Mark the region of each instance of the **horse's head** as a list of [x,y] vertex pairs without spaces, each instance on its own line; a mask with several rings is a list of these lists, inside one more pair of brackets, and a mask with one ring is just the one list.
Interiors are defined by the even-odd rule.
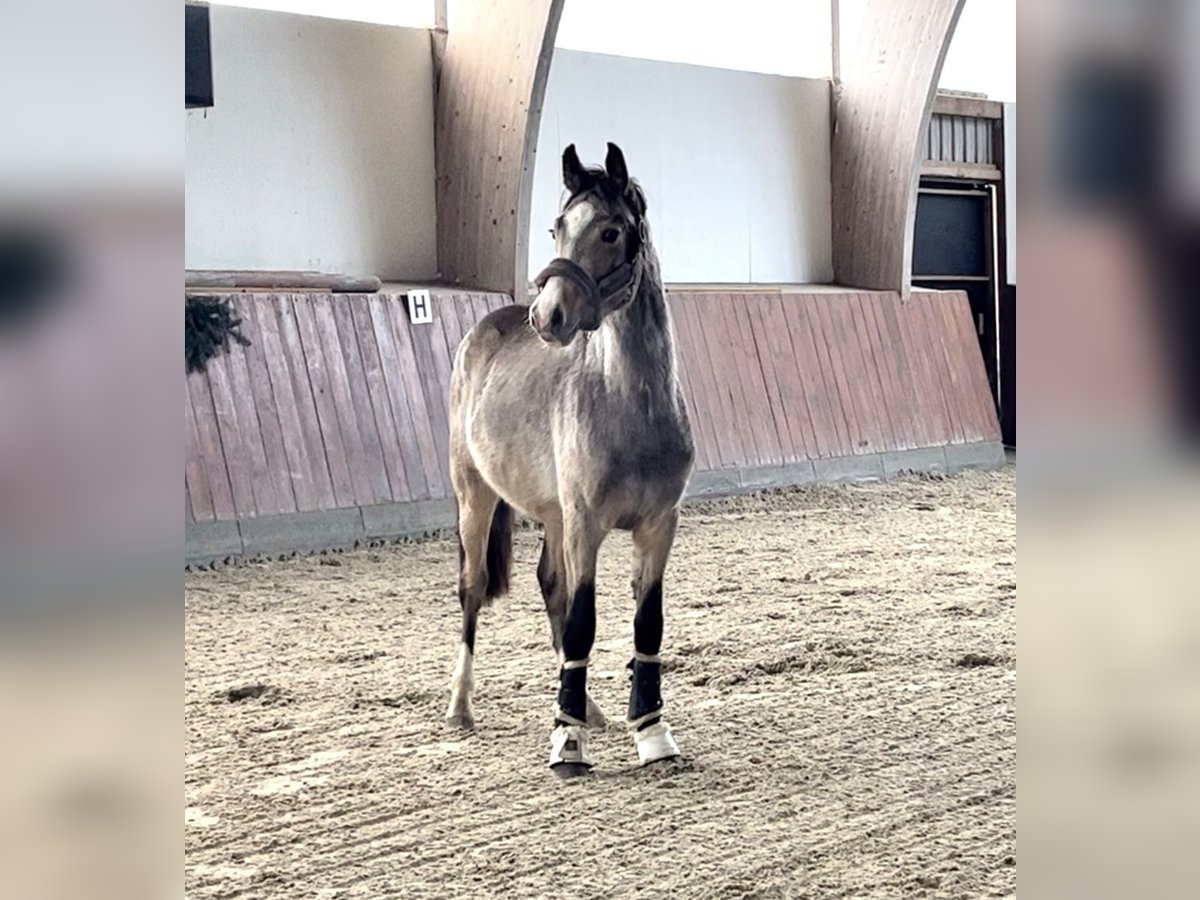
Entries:
[[568,196],[552,228],[557,256],[535,280],[540,290],[530,309],[530,323],[545,342],[563,345],[569,344],[578,332],[596,330],[605,316],[628,303],[637,290],[641,275],[640,253],[646,239],[645,200],[639,186],[629,178],[622,150],[610,142],[604,168],[584,168],[572,143],[563,153],[563,177]]

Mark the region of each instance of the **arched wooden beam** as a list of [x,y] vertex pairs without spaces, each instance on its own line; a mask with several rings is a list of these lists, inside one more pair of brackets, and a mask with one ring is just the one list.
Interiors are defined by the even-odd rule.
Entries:
[[507,292],[517,299],[523,298],[526,280],[533,166],[544,93],[564,0],[457,0],[452,4],[449,32],[441,67],[436,106],[437,227],[440,277],[451,283]]
[[869,0],[855,50],[842,63],[842,82],[835,86],[835,123],[832,143],[833,249],[836,282],[856,287],[895,290],[907,297],[911,287],[911,261],[921,158],[921,139],[925,135],[942,66],[965,0]]

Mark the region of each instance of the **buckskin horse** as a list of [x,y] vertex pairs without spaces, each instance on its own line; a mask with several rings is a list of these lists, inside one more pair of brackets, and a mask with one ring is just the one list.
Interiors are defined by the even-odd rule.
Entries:
[[660,652],[663,632],[663,576],[677,528],[679,505],[695,458],[690,423],[678,379],[670,316],[646,217],[646,195],[628,174],[622,150],[610,142],[604,168],[582,166],[573,144],[561,156],[566,198],[552,230],[557,255],[534,281],[540,290],[530,306],[514,305],[493,312],[472,328],[457,349],[451,384],[450,447],[451,476],[459,511],[461,642],[453,675],[447,720],[472,729],[473,662],[478,610],[509,590],[513,509],[543,524],[544,540],[537,573],[560,665],[559,686],[551,736],[550,767],[561,777],[589,771],[588,726],[603,720],[586,691],[587,672],[596,628],[595,578],[600,544],[612,529],[631,531],[633,544],[634,648],[628,718],[643,765],[680,755],[663,713]]

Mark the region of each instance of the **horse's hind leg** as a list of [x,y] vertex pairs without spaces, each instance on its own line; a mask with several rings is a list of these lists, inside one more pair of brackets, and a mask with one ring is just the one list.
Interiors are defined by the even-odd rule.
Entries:
[[[468,730],[474,727],[472,700],[474,691],[473,662],[478,614],[489,595],[488,551],[489,535],[501,501],[475,472],[455,479],[459,513],[458,529],[460,566],[458,591],[462,612],[461,641],[451,683],[451,696],[445,717],[450,724]],[[509,536],[497,536],[502,540]]]
[[[545,524],[543,546],[537,569],[537,577],[545,605],[550,628],[552,641],[558,660],[562,662],[563,639],[568,603],[568,593],[563,554],[562,527],[559,522],[550,521]],[[602,711],[588,692],[587,697],[586,720],[588,728],[603,729],[608,725]]]
[[667,513],[643,524],[633,531],[634,554],[633,589],[637,606],[634,623],[634,656],[629,665],[632,672],[632,679],[628,717],[633,728],[640,761],[644,764],[680,755],[679,750],[662,715],[661,676],[660,654],[663,631],[662,579],[675,534],[678,518],[678,510],[672,509]]

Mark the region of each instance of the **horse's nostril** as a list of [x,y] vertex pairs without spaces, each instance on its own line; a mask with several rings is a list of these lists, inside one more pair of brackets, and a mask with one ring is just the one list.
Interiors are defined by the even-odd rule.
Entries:
[[563,324],[563,314],[561,308],[555,307],[552,311],[550,318],[549,326],[551,331],[555,331]]

